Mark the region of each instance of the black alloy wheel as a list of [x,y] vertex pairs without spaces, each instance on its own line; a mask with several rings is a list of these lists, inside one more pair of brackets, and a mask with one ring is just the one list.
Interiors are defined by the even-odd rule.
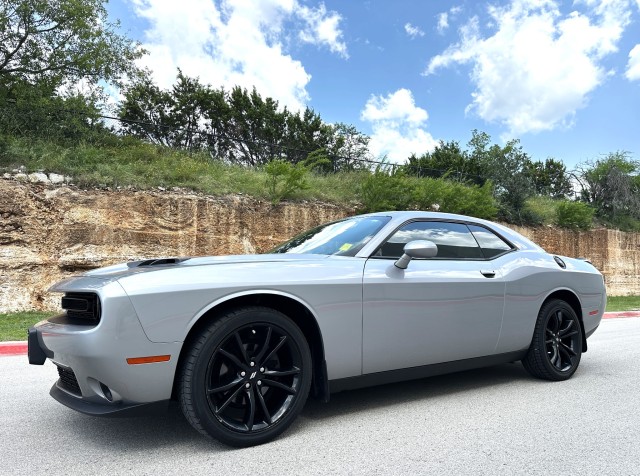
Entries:
[[289,318],[277,311],[268,308],[250,307],[230,312],[214,322],[194,344],[183,368],[181,383],[180,399],[185,415],[192,425],[201,432],[233,446],[251,446],[269,441],[286,429],[293,421],[304,405],[311,384],[311,359],[308,345],[301,331]]
[[577,369],[581,358],[582,350],[582,337],[581,324],[574,310],[566,302],[559,300],[552,300],[545,303],[539,312],[530,349],[522,361],[525,368],[529,373],[538,378],[557,381],[569,379]]

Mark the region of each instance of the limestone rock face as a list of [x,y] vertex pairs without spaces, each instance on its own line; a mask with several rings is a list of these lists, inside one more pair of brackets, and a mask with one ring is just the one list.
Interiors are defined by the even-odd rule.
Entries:
[[[58,309],[60,296],[45,292],[52,284],[64,278],[93,268],[136,259],[173,256],[196,256],[263,252],[304,230],[321,223],[354,214],[354,209],[318,203],[283,203],[274,207],[268,202],[237,196],[219,198],[179,192],[81,190],[72,187],[16,180],[0,178],[0,312]],[[576,232],[546,228],[530,229],[516,228],[551,253],[568,256],[589,258],[605,275],[608,293],[612,295],[640,294],[640,234],[601,229],[588,232]]]
[[25,183],[14,180],[0,179],[0,311],[58,309],[60,296],[45,292],[51,285],[64,278],[93,268],[137,259],[170,256],[196,256],[263,252],[312,226],[353,214],[355,210],[317,203],[290,204],[284,203],[274,207],[268,202],[242,197],[213,198],[189,193],[133,191],[80,190],[64,186],[56,188],[50,185]]

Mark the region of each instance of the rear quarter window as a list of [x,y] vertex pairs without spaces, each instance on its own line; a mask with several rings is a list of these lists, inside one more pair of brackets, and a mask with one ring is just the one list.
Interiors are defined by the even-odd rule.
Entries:
[[489,259],[497,256],[512,250],[512,246],[506,242],[504,240],[488,229],[477,225],[468,225],[469,229],[480,246],[484,257]]

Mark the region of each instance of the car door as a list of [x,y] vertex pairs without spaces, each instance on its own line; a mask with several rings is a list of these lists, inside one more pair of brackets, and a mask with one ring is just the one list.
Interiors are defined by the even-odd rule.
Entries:
[[[500,270],[492,268],[492,259],[486,257],[468,226],[463,223],[440,221],[413,221],[404,225],[391,235],[366,262],[363,279],[363,374],[379,372],[477,357],[495,353],[503,316],[505,283]],[[406,243],[418,239],[432,240],[438,247],[438,254],[432,259],[413,259],[405,270],[396,268],[394,264]],[[502,241],[502,254],[511,250],[510,245]]]

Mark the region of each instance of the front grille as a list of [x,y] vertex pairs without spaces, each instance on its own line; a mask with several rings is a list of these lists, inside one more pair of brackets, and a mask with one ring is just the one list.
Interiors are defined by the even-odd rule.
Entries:
[[81,391],[78,382],[74,373],[72,369],[63,367],[57,365],[58,372],[59,376],[60,387],[76,395],[81,396]]
[[84,323],[91,324],[96,324],[99,322],[101,315],[101,308],[99,299],[97,295],[92,293],[66,293],[62,299],[61,305],[70,319],[76,319]]

